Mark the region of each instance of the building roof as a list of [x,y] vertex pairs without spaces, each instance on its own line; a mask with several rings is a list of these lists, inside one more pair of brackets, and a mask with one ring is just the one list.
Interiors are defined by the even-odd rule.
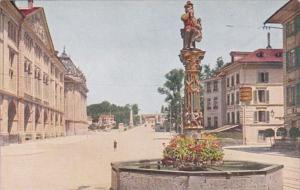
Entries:
[[37,10],[40,8],[38,7],[34,7],[30,9],[19,9],[20,11],[25,17]]
[[62,53],[59,57],[59,58],[64,65],[66,69],[66,75],[68,75],[79,78],[85,82],[86,80],[84,75],[82,71],[74,64],[72,60],[67,54],[65,50],[65,48]]
[[274,23],[278,24],[278,23],[282,24],[283,23],[296,13],[299,11],[300,7],[300,1],[298,0],[290,0],[279,9],[271,16],[264,22],[264,24],[269,23]]
[[258,49],[253,52],[249,53],[248,53],[242,58],[237,60],[237,62],[244,63],[242,62],[253,63],[265,63],[269,62],[272,63],[279,62],[283,62],[283,50],[281,49],[273,49],[269,48],[271,49]]

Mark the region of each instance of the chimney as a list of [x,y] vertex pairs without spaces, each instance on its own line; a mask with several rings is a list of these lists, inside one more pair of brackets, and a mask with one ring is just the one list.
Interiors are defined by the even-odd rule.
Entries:
[[270,49],[272,48],[270,44],[270,32],[267,33],[268,42],[268,46],[265,48]]
[[32,9],[33,7],[33,0],[28,0],[28,9]]

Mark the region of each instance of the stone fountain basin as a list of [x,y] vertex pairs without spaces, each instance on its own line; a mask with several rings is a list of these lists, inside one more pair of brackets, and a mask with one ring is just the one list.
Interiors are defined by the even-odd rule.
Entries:
[[144,160],[112,163],[112,175],[111,190],[224,190],[222,189],[231,190],[282,190],[283,188],[282,171],[283,165],[277,165],[261,163],[229,160],[224,162],[224,166],[213,166],[205,168],[200,171],[182,171],[172,168],[167,168],[161,167],[158,169],[157,163],[160,159],[155,159],[153,160]]

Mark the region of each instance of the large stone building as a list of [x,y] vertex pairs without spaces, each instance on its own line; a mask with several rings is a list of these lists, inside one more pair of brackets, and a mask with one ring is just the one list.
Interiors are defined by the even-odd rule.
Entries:
[[55,50],[48,27],[44,9],[40,7],[33,7],[33,2],[29,1],[28,8],[19,10],[13,1],[7,0],[1,0],[0,3],[0,98],[0,136],[2,141],[17,142],[23,141],[27,139],[46,138],[66,135],[64,112],[64,77],[65,67],[59,59]]
[[[266,49],[261,49],[251,52],[231,52],[231,62],[223,67],[216,76],[205,81],[205,86],[206,90],[204,91],[205,103],[205,110],[204,119],[205,127],[218,127],[224,125],[230,125],[234,126],[238,125],[243,126],[244,141],[248,144],[263,142],[265,141],[263,130],[270,128],[276,130],[283,125],[283,79],[282,50],[268,48]],[[245,104],[240,101],[240,87],[250,87],[252,90],[252,99],[249,103]]]
[[266,22],[267,23],[283,24],[283,36],[284,60],[284,94],[285,116],[285,125],[287,128],[296,127],[300,127],[300,0],[290,0],[282,7],[273,14]]
[[86,79],[84,75],[81,70],[77,67],[75,65],[71,59],[64,50],[60,57],[61,62],[64,64],[65,68],[64,84],[65,89],[64,94],[65,100],[65,126],[67,135],[71,135],[82,134],[86,133],[88,129],[87,114],[87,102],[86,104],[87,94],[88,90],[86,84]]

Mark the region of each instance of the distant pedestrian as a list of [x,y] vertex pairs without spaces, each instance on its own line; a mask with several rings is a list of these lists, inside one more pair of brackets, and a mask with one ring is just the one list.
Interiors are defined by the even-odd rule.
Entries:
[[114,148],[114,151],[116,151],[117,147],[117,141],[115,139],[113,144]]

